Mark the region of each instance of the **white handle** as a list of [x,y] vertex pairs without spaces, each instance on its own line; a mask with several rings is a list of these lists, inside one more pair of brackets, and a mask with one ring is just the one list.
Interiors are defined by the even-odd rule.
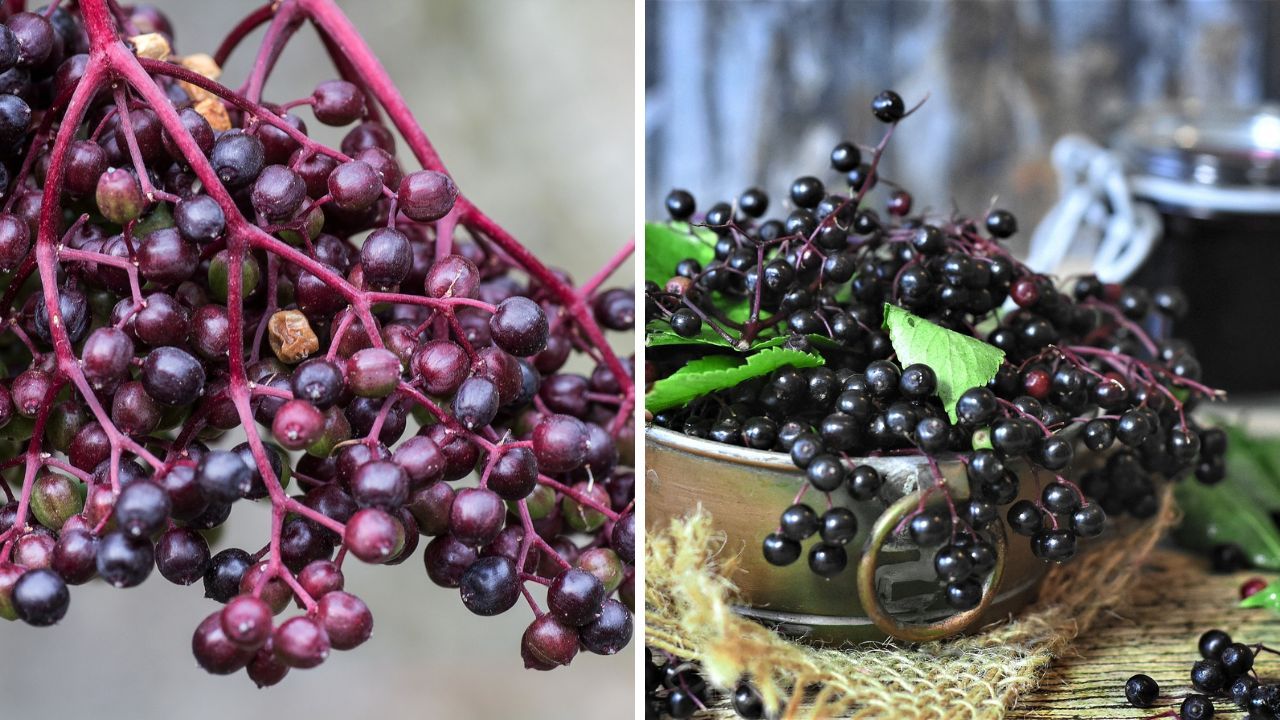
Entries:
[[1027,264],[1037,272],[1052,273],[1059,269],[1070,254],[1092,254],[1092,269],[1103,282],[1121,282],[1134,273],[1148,257],[1161,230],[1159,215],[1149,205],[1134,201],[1132,191],[1121,164],[1115,156],[1083,136],[1067,135],[1054,144],[1052,160],[1059,178],[1060,198],[1034,230]]

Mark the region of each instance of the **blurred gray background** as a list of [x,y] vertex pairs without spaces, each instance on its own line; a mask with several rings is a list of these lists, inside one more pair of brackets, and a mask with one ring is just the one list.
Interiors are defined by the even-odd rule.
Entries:
[[[571,667],[547,674],[523,669],[519,654],[520,636],[531,617],[524,603],[494,619],[467,613],[454,592],[429,583],[419,555],[392,569],[347,563],[347,586],[366,600],[376,616],[373,640],[353,652],[335,653],[318,669],[292,672],[280,686],[259,692],[245,676],[213,677],[198,669],[189,649],[193,627],[216,607],[197,587],[177,588],[156,574],[140,588],[116,592],[98,584],[74,589],[69,616],[55,628],[38,630],[13,622],[0,626],[0,718],[204,719],[421,717],[444,718],[632,718],[634,647],[615,657],[579,656]],[[465,193],[543,258],[552,258],[582,282],[634,232],[634,6],[627,0],[351,0],[341,3],[387,67]],[[213,52],[228,28],[261,2],[254,0],[170,0],[157,3],[175,23],[177,52]],[[309,94],[316,81],[334,76],[311,30],[303,29],[287,52],[266,93],[269,100],[285,101]],[[219,546],[261,547],[268,533],[269,513],[245,502],[228,523],[231,532]],[[232,57],[222,80],[236,87],[243,78],[260,32]],[[304,115],[314,134],[336,143],[342,132],[330,132]],[[622,286],[631,286],[632,265],[621,270]],[[629,354],[630,337],[619,341]]]
[[1196,96],[1211,104],[1241,104],[1276,97],[1280,88],[1277,42],[1280,38],[1280,3],[1257,0],[1009,0],[721,1],[649,0],[646,5],[646,215],[665,218],[661,203],[670,187],[685,187],[698,196],[701,210],[758,183],[778,202],[794,177],[813,173],[829,183],[839,182],[826,161],[832,145],[843,139],[874,146],[885,129],[869,112],[870,99],[883,88],[897,89],[909,106],[930,95],[922,110],[899,126],[882,167],[883,175],[912,191],[917,209],[949,210],[953,203],[969,216],[984,214],[994,195],[1030,229],[1057,196],[1049,155],[1052,143],[1066,132],[1082,132],[1104,142],[1143,102]]

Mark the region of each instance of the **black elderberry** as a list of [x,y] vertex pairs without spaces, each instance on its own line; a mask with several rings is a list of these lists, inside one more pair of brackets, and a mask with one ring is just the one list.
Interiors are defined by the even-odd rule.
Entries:
[[1003,418],[991,424],[991,442],[995,450],[1005,457],[1018,457],[1026,455],[1032,447],[1038,436],[1038,429],[1021,418]]
[[1228,694],[1236,705],[1243,708],[1247,706],[1250,698],[1259,685],[1258,681],[1250,675],[1243,675],[1233,680],[1228,690]]
[[1167,446],[1170,457],[1180,464],[1189,464],[1200,452],[1200,437],[1193,431],[1181,428],[1174,428],[1169,435]]
[[1083,442],[1088,449],[1098,452],[1108,449],[1113,443],[1115,439],[1115,429],[1113,421],[1101,418],[1097,418],[1086,423],[1083,430]]
[[988,213],[985,220],[985,225],[988,232],[994,237],[1003,239],[1013,236],[1017,231],[1017,222],[1015,216],[1006,210],[996,209]]
[[670,191],[665,200],[665,205],[668,212],[673,220],[681,221],[689,219],[696,210],[696,205],[695,200],[692,194],[684,190],[677,189]]
[[1152,707],[1159,695],[1159,686],[1152,678],[1144,674],[1136,674],[1127,680],[1124,688],[1125,696],[1129,703],[1135,707],[1142,708]]
[[741,433],[743,444],[750,448],[760,450],[770,450],[778,439],[779,430],[776,422],[766,417],[754,417],[749,419],[743,424]]
[[737,421],[733,419],[726,419],[718,422],[713,425],[709,433],[709,437],[712,441],[728,444],[738,444],[741,437],[741,424]]
[[702,324],[701,318],[692,310],[688,308],[680,308],[673,313],[670,319],[670,323],[673,331],[682,337],[693,337],[697,335],[701,332]]
[[1075,489],[1063,483],[1055,482],[1046,485],[1042,493],[1042,503],[1047,510],[1058,515],[1066,515],[1075,511],[1081,504],[1081,498]]
[[788,507],[780,516],[780,524],[782,535],[796,541],[804,540],[815,534],[819,528],[818,516],[811,507],[805,504],[799,503]]
[[1007,505],[1017,498],[1020,488],[1018,477],[1014,472],[1007,470],[994,480],[990,481],[983,481],[979,486],[979,494],[982,499],[997,505]]
[[1041,531],[1044,526],[1044,514],[1031,500],[1019,500],[1008,509],[1007,517],[1010,528],[1020,535],[1031,536]]
[[975,542],[965,548],[970,560],[972,572],[976,575],[983,576],[990,572],[995,567],[997,560],[996,552],[992,546],[984,542]]
[[916,404],[905,401],[899,401],[892,404],[885,410],[884,418],[888,431],[900,437],[908,438],[922,417],[922,408]]
[[856,517],[852,511],[842,507],[833,507],[824,513],[821,518],[820,536],[823,542],[830,545],[840,545],[847,544],[857,535],[858,525]]
[[784,225],[785,235],[807,238],[817,229],[818,221],[815,215],[808,209],[802,207],[792,211],[787,217]]
[[935,255],[946,249],[946,239],[941,230],[931,225],[925,225],[918,229],[911,239],[911,244],[914,250],[923,255]]
[[695,258],[687,258],[676,264],[675,273],[678,276],[692,279],[702,272],[702,266]]
[[787,421],[778,427],[778,446],[784,451],[789,453],[796,439],[811,433],[810,429],[802,423],[795,421]]
[[729,224],[733,219],[733,212],[732,207],[727,203],[721,202],[713,205],[707,212],[705,217],[706,223],[710,228],[717,230],[725,230]]
[[847,173],[857,168],[861,163],[862,158],[861,153],[858,147],[852,143],[848,142],[841,142],[832,150],[830,158],[831,167],[838,172]]
[[1232,644],[1232,639],[1226,632],[1216,629],[1211,629],[1202,634],[1198,641],[1198,649],[1202,658],[1217,660],[1219,659],[1223,650],[1228,646]]
[[891,123],[899,121],[904,116],[905,106],[901,97],[895,92],[891,90],[884,90],[875,97],[872,102],[872,111],[876,118],[885,123]]
[[998,518],[998,509],[994,503],[981,499],[973,498],[961,505],[959,511],[962,518],[975,530],[980,530],[985,528]]
[[1053,562],[1064,562],[1072,558],[1076,551],[1076,538],[1072,533],[1066,530],[1058,529],[1056,530],[1044,530],[1033,536],[1032,543],[1033,554],[1043,560]]
[[848,489],[851,496],[857,500],[868,500],[876,496],[880,490],[883,481],[879,472],[872,465],[857,465],[851,470],[848,480]]
[[695,699],[694,693],[683,688],[678,687],[671,690],[667,698],[667,714],[677,720],[684,720],[691,717],[698,710],[700,700]]
[[979,483],[993,482],[1001,478],[1005,473],[1006,469],[1004,463],[992,450],[978,450],[973,453],[967,466],[967,473],[969,478]]
[[1188,311],[1188,301],[1181,289],[1174,287],[1164,287],[1156,290],[1152,295],[1152,299],[1157,310],[1174,320],[1182,319]]
[[835,490],[843,484],[845,477],[845,470],[839,458],[830,454],[823,454],[816,457],[811,461],[806,469],[806,475],[809,482],[814,488],[823,492],[830,492]]
[[899,381],[899,390],[903,396],[914,399],[922,399],[930,397],[937,392],[938,382],[935,372],[927,365],[916,363],[903,368]]
[[901,373],[897,365],[887,360],[878,360],[868,364],[864,374],[868,389],[873,396],[880,400],[890,399],[897,392],[900,381]]
[[744,720],[761,720],[766,716],[762,697],[750,683],[743,682],[738,685],[734,692],[732,700],[732,706],[736,714]]
[[821,202],[825,195],[825,190],[821,181],[817,178],[810,176],[805,176],[796,179],[792,184],[790,190],[790,196],[795,205],[802,208],[814,208]]
[[954,545],[946,545],[938,549],[934,556],[934,567],[939,579],[949,583],[961,580],[969,576],[972,571],[972,562],[965,548],[958,547]]
[[818,543],[810,549],[808,560],[810,569],[814,574],[827,578],[833,577],[844,571],[847,564],[847,554],[843,546]]
[[981,583],[972,576],[958,581],[948,583],[945,589],[945,594],[947,602],[951,607],[960,610],[968,610],[978,606],[981,600],[983,592]]
[[1039,456],[1040,465],[1049,470],[1055,471],[1063,469],[1070,463],[1074,455],[1072,445],[1062,437],[1053,436],[1045,439],[1041,446]]
[[820,435],[825,445],[833,451],[842,452],[853,450],[861,440],[863,423],[858,421],[855,417],[842,413],[833,413],[822,420],[819,429]]
[[950,517],[940,512],[923,511],[912,516],[908,524],[908,529],[911,539],[916,545],[924,547],[937,545],[945,539],[951,531],[951,524]]
[[776,566],[784,566],[792,564],[799,558],[802,548],[800,543],[779,533],[771,533],[764,538],[763,545],[763,554],[767,562]]
[[1192,694],[1186,697],[1180,705],[1179,714],[1180,720],[1208,720],[1214,717],[1214,708],[1210,699],[1204,695]]
[[1190,676],[1193,687],[1202,692],[1210,694],[1217,694],[1226,687],[1229,675],[1222,663],[1215,659],[1202,659],[1193,664]]
[[[861,209],[855,216],[853,229],[856,234],[864,236],[872,234],[879,230],[881,226],[879,217],[872,209]],[[870,170],[869,166],[863,165],[848,174],[849,181],[856,191],[869,179]]]
[[1219,658],[1225,670],[1230,677],[1240,676],[1252,669],[1254,661],[1254,653],[1249,647],[1241,643],[1232,643],[1223,649]]
[[1071,514],[1071,528],[1078,538],[1091,538],[1100,535],[1104,528],[1106,516],[1104,510],[1096,503],[1090,503],[1079,508]]
[[812,433],[805,433],[793,439],[790,454],[793,464],[802,469],[806,469],[812,460],[824,450],[820,438]]
[[1269,683],[1260,685],[1250,695],[1246,708],[1250,718],[1269,718],[1275,716],[1276,709],[1280,707],[1280,685]]
[[1132,320],[1141,321],[1149,314],[1151,307],[1151,300],[1150,295],[1146,289],[1138,287],[1126,287],[1120,294],[1117,305],[1125,316]]
[[761,189],[753,187],[745,191],[739,196],[738,205],[739,210],[749,217],[755,218],[759,218],[763,216],[767,210],[769,203],[768,195]]

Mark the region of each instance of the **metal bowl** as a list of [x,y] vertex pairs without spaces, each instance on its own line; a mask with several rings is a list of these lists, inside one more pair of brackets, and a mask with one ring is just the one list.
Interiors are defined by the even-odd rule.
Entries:
[[[804,558],[785,568],[766,563],[760,550],[763,537],[777,528],[779,513],[791,503],[805,480],[787,455],[710,442],[654,426],[646,427],[646,523],[652,529],[665,527],[672,518],[684,516],[700,504],[727,539],[725,552],[742,555],[733,579],[742,594],[738,611],[800,639],[821,644],[893,639],[911,642],[937,641],[1007,617],[1032,601],[1049,566],[1032,555],[1029,541],[1006,542],[1004,519],[992,526],[998,560],[976,609],[958,613],[946,604],[932,566],[932,551],[925,552],[892,531],[918,506],[921,491],[932,487],[935,481],[927,460],[918,456],[856,458],[854,463],[874,466],[886,481],[877,499],[855,503],[842,488],[833,494],[833,503],[850,508],[858,518],[859,534],[847,545],[849,568],[832,580],[811,573]],[[964,464],[956,460],[938,463],[940,471],[955,500],[967,499],[970,489]],[[1040,484],[1027,477],[1032,471],[1028,465],[1012,464],[1011,469],[1023,476],[1022,497],[1033,497]],[[942,493],[931,493],[929,503],[943,503]]]

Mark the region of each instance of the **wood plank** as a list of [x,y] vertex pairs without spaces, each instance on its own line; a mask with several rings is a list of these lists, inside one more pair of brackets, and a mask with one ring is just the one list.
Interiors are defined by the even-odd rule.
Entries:
[[[1251,644],[1259,642],[1280,647],[1280,614],[1264,609],[1238,609],[1238,587],[1257,572],[1217,575],[1207,572],[1205,560],[1172,550],[1162,550],[1153,555],[1132,594],[1130,604],[1080,637],[1044,676],[1040,688],[1024,697],[1008,715],[1009,720],[1140,720],[1176,709],[1191,690],[1189,676],[1192,663],[1199,658],[1197,644],[1199,636],[1211,627],[1225,630],[1236,640]],[[1135,673],[1146,673],[1160,684],[1161,697],[1154,708],[1140,709],[1128,706],[1123,693],[1124,682]],[[1280,656],[1263,654],[1256,665],[1262,680],[1280,682]],[[1242,718],[1246,716],[1224,697],[1215,703],[1217,718]],[[709,711],[695,715],[699,718],[736,718],[723,701]]]
[[[1133,594],[1129,607],[1076,640],[1071,655],[1052,665],[1037,692],[1027,696],[1008,716],[1019,720],[1102,719],[1128,720],[1148,717],[1177,707],[1192,690],[1189,678],[1191,664],[1198,658],[1197,643],[1200,634],[1211,628],[1221,628],[1241,642],[1280,644],[1280,615],[1267,610],[1247,610],[1236,607],[1239,587],[1253,572],[1224,575],[1208,574],[1203,560],[1170,550],[1156,554]],[[1161,696],[1155,708],[1144,710],[1128,706],[1123,697],[1123,683],[1138,671],[1152,676],[1161,686]],[[1258,663],[1261,678],[1280,682],[1280,657],[1263,654]],[[1240,718],[1245,716],[1225,699],[1216,702],[1216,717]]]

